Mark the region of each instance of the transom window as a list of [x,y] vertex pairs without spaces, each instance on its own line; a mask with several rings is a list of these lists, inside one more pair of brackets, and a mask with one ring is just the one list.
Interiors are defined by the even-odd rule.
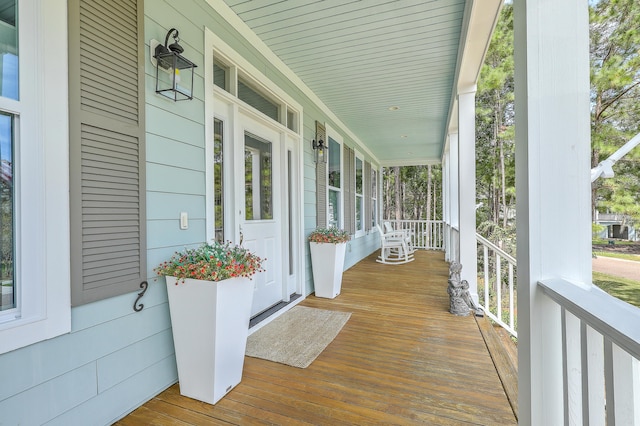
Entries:
[[272,120],[281,124],[291,131],[298,133],[300,126],[298,122],[300,117],[299,112],[280,96],[267,89],[245,71],[244,71],[221,53],[214,52],[213,67],[213,82],[215,86],[234,96]]
[[268,98],[255,89],[247,82],[240,78],[238,80],[238,98],[250,105],[270,118],[275,121],[279,121],[279,106]]
[[213,68],[214,70],[214,84],[224,90],[230,93],[229,85],[229,81],[230,71],[228,66],[221,62],[214,60]]

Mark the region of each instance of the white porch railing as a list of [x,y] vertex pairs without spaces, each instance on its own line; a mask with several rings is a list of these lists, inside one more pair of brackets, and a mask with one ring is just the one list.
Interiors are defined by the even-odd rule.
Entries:
[[564,405],[565,424],[577,424],[640,425],[640,310],[621,301],[594,287],[582,287],[558,278],[539,283],[547,297],[560,307],[558,314],[541,320],[544,328],[541,332],[547,336],[559,336],[561,341]]
[[408,230],[413,236],[413,243],[415,248],[431,250],[444,250],[444,222],[440,220],[392,220],[388,219],[383,222],[389,222],[394,230]]
[[479,250],[482,254],[478,262],[482,267],[482,274],[478,274],[478,284],[479,302],[486,315],[505,329],[513,336],[517,338],[517,318],[515,278],[516,259],[485,238],[476,233]]

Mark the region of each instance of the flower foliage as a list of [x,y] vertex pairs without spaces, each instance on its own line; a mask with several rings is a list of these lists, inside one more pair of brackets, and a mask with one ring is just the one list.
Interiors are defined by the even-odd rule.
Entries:
[[158,276],[173,276],[183,280],[187,278],[212,281],[220,281],[235,277],[252,277],[255,273],[263,271],[262,264],[265,260],[259,257],[242,247],[233,245],[229,242],[222,244],[215,242],[211,244],[204,244],[196,249],[186,249],[182,252],[176,252],[169,261],[164,262],[153,270]]
[[331,243],[335,244],[344,243],[350,240],[349,234],[345,231],[334,227],[328,228],[316,228],[309,236],[309,241],[319,243]]

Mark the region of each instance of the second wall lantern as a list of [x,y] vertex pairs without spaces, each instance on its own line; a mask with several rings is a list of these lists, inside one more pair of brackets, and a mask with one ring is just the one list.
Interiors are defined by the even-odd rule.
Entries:
[[327,153],[326,146],[321,138],[319,141],[313,140],[312,143],[312,147],[314,151],[314,159],[315,163],[327,163]]
[[[173,28],[168,31],[166,36],[164,45],[158,44],[155,46],[154,57],[156,61],[156,93],[160,94],[175,101],[190,100],[193,98],[194,69],[198,66],[182,56],[184,49],[179,44],[179,33],[177,29]],[[169,45],[169,38],[171,36],[175,39],[173,43]]]

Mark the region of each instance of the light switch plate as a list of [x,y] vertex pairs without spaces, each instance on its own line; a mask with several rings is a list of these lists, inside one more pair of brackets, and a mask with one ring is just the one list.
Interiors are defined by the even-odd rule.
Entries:
[[180,215],[180,228],[181,230],[185,230],[188,229],[188,213],[186,212],[181,212]]

